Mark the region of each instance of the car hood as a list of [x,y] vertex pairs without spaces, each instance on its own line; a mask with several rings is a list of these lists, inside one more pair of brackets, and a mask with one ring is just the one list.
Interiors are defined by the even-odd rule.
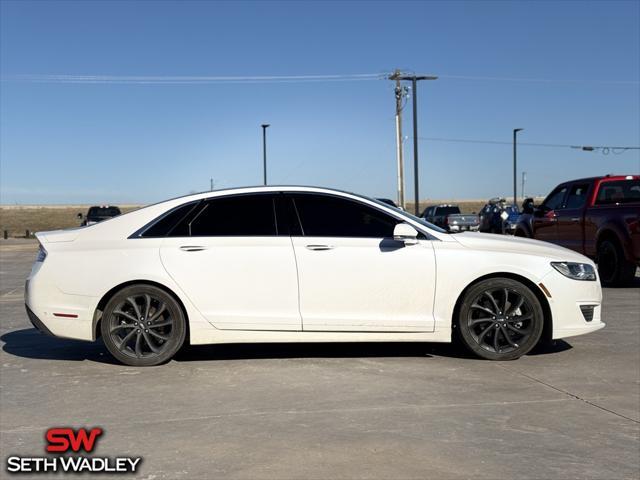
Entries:
[[465,247],[478,250],[482,250],[517,253],[545,257],[555,261],[572,261],[593,264],[591,260],[584,256],[576,252],[557,245],[532,239],[510,236],[485,233],[468,232],[453,234],[453,238],[459,243]]

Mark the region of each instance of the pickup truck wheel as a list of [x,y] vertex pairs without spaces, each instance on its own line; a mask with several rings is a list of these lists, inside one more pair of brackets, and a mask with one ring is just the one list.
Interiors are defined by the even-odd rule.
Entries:
[[617,241],[606,239],[599,244],[597,253],[598,265],[598,270],[602,285],[607,287],[624,285],[630,283],[635,275],[636,265],[625,258],[622,248]]

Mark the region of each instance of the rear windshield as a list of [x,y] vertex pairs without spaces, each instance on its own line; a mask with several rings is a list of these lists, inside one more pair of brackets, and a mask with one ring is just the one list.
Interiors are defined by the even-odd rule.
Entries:
[[442,215],[457,214],[461,213],[459,207],[452,206],[454,207],[437,207],[436,211],[436,215]]
[[599,205],[618,204],[640,202],[640,180],[622,180],[618,181],[610,181],[601,183],[595,203]]
[[121,211],[118,207],[91,207],[88,212],[87,217],[111,217],[115,216],[120,215]]

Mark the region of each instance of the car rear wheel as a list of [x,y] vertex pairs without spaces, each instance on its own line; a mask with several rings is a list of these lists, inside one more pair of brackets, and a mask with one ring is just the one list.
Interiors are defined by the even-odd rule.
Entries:
[[172,358],[184,342],[186,334],[186,321],[181,307],[171,295],[158,287],[147,285],[133,285],[123,289],[114,295],[105,307],[101,322],[101,331],[104,343],[111,354],[122,363],[133,366],[150,366],[162,364]]
[[481,358],[492,360],[513,360],[529,352],[538,342],[542,333],[544,322],[544,314],[538,298],[526,285],[508,278],[492,278],[476,283],[466,292],[461,305],[457,322],[460,339],[469,350]]
[[627,284],[631,282],[635,275],[636,265],[625,258],[622,248],[617,241],[606,239],[599,244],[597,254],[598,261],[597,262],[600,279],[603,286],[619,286]]

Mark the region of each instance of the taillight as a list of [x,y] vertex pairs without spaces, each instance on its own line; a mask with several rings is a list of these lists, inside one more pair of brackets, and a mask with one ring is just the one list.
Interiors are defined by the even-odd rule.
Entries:
[[43,244],[39,244],[39,250],[35,261],[38,262],[44,262],[44,259],[45,261],[47,255],[47,251],[45,249],[42,245]]

